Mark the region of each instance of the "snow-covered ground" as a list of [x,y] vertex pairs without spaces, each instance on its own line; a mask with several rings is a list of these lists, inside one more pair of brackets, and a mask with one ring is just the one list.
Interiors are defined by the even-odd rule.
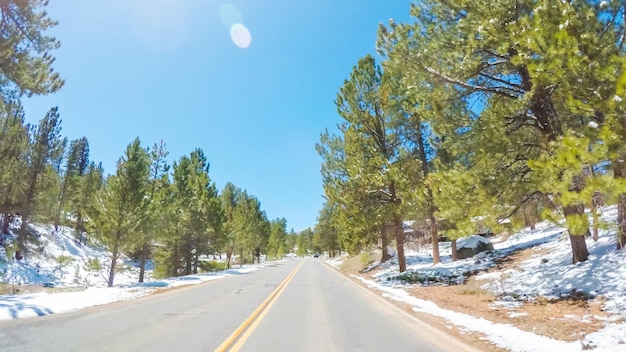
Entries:
[[157,289],[187,285],[197,284],[212,280],[221,279],[228,276],[250,272],[261,266],[246,266],[242,268],[231,269],[215,273],[206,273],[160,280],[151,280],[144,283],[117,285],[111,288],[105,287],[89,287],[84,290],[74,292],[40,293],[17,295],[0,295],[0,320],[32,317],[73,311],[92,306],[136,298],[154,293]]
[[[413,297],[404,289],[412,285],[398,279],[397,261],[382,264],[372,280],[357,276],[360,280],[386,297],[412,305],[415,311],[424,312],[441,317],[462,329],[484,334],[491,343],[512,351],[582,351],[584,345],[597,351],[626,351],[626,251],[616,251],[616,229],[600,230],[598,241],[586,240],[590,254],[588,261],[571,265],[571,248],[565,229],[556,225],[544,222],[534,230],[525,229],[506,238],[493,238],[494,251],[481,253],[473,258],[451,262],[449,244],[441,246],[442,263],[432,266],[432,256],[428,250],[407,253],[407,274],[432,282],[445,282],[464,281],[465,275],[478,273],[475,278],[483,282],[482,288],[492,292],[501,298],[492,305],[510,308],[510,318],[516,317],[515,308],[523,301],[533,300],[537,297],[558,298],[574,294],[583,294],[592,298],[601,296],[603,300],[603,310],[609,314],[609,318],[593,317],[606,323],[602,330],[585,336],[581,341],[571,342],[560,341],[521,330],[512,325],[498,323],[445,309],[432,302]],[[490,268],[494,268],[497,260],[515,251],[531,247],[536,248],[536,253],[514,270],[486,272]],[[617,212],[616,207],[603,208],[602,218],[609,224],[616,224]],[[567,317],[583,323],[591,317]],[[328,262],[336,267],[341,264],[340,258]]]
[[[56,232],[52,226],[31,225],[31,231],[37,234],[39,245],[33,247],[32,257],[17,261],[7,259],[4,251],[0,251],[0,281],[22,292],[27,285],[42,287],[48,285],[53,287],[43,288],[43,292],[12,295],[0,295],[0,320],[33,317],[78,310],[87,307],[144,296],[164,288],[195,284],[250,272],[264,265],[249,265],[213,273],[204,273],[160,280],[152,278],[152,268],[148,266],[144,283],[138,283],[139,269],[135,263],[126,261],[121,271],[115,274],[114,287],[107,287],[106,275],[108,272],[104,266],[100,271],[89,270],[89,263],[96,260],[102,264],[109,262],[109,252],[94,246],[83,246],[75,241],[71,229],[62,227]],[[67,257],[63,264],[59,263],[58,257]]]
[[[527,229],[505,238],[493,238],[494,251],[456,262],[451,262],[449,245],[441,244],[442,263],[432,266],[432,258],[428,250],[407,253],[407,271],[434,281],[462,281],[468,273],[477,274],[475,278],[484,282],[483,288],[497,294],[501,300],[492,304],[511,308],[510,317],[515,317],[516,301],[531,300],[539,296],[556,298],[578,292],[594,297],[601,296],[604,302],[604,309],[610,316],[602,330],[584,337],[583,341],[573,342],[560,341],[521,330],[512,325],[497,323],[439,307],[435,303],[410,296],[405,288],[410,285],[398,279],[397,263],[390,262],[380,266],[373,280],[357,277],[385,297],[412,305],[414,310],[436,315],[465,330],[483,333],[491,343],[512,351],[582,351],[584,345],[593,347],[597,351],[626,351],[626,251],[615,251],[615,229],[601,230],[598,242],[587,241],[590,254],[589,261],[571,266],[571,249],[564,228],[548,223],[540,223],[534,231]],[[160,288],[199,283],[257,269],[261,266],[252,266],[215,273],[208,273],[161,280],[153,280],[148,269],[146,283],[137,284],[138,270],[132,263],[127,262],[126,269],[116,275],[114,288],[107,288],[105,279],[100,273],[89,271],[87,263],[95,257],[104,262],[109,254],[102,249],[76,244],[69,229],[62,228],[57,232],[47,226],[33,226],[40,236],[42,250],[18,263],[13,263],[5,258],[0,258],[0,273],[5,283],[41,285],[51,282],[56,287],[76,287],[82,289],[75,292],[57,292],[52,288],[41,293],[14,295],[0,295],[0,319],[24,318],[77,310],[85,307],[149,295]],[[517,250],[534,246],[538,252],[515,270],[486,272],[495,266],[495,261]],[[603,218],[609,223],[616,224],[616,207],[608,207],[603,210]],[[58,256],[68,256],[72,259],[59,270]],[[336,258],[326,261],[335,266],[341,265],[342,258]],[[588,317],[570,317],[584,322]]]

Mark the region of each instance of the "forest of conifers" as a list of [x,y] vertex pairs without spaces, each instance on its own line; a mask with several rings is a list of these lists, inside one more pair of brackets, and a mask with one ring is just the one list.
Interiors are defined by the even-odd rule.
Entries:
[[[2,232],[7,234],[10,217],[19,214],[23,222],[15,245],[7,249],[28,252],[28,223],[36,221],[74,228],[78,242],[90,240],[110,249],[113,264],[122,253],[140,261],[142,272],[147,260],[153,260],[157,276],[174,276],[197,272],[204,256],[237,255],[241,263],[265,255],[276,258],[297,248],[300,254],[324,251],[332,255],[343,249],[352,255],[380,244],[383,261],[390,259],[389,247],[395,244],[400,271],[404,271],[404,221],[413,219],[417,230],[431,239],[434,264],[439,261],[439,240],[452,241],[476,233],[479,226],[499,233],[506,218],[516,227],[531,226],[542,219],[562,223],[568,228],[573,263],[588,260],[587,242],[601,226],[617,226],[618,250],[626,246],[626,120],[625,1],[574,0],[418,1],[411,8],[413,22],[380,24],[376,46],[379,55],[359,59],[338,93],[335,103],[342,121],[336,131],[324,131],[316,148],[321,156],[325,201],[314,230],[287,234],[285,219],[268,220],[258,199],[229,182],[220,192],[209,176],[209,160],[200,148],[170,164],[164,141],[145,147],[138,138],[128,144],[113,173],[106,177],[102,166],[89,158],[89,144],[86,138],[69,141],[61,133],[61,112],[54,107],[36,124],[28,124],[22,104],[23,97],[55,93],[65,82],[51,67],[60,41],[45,34],[56,23],[44,13],[45,0],[5,1],[1,7],[0,34],[0,212],[3,216]],[[600,224],[597,213],[600,206],[618,204],[618,224]],[[116,265],[110,265],[109,285],[113,284]]]
[[[250,263],[262,257],[279,258],[293,250],[302,255],[321,250],[309,228],[298,235],[292,231],[287,233],[287,220],[283,218],[268,220],[259,200],[244,190],[228,182],[220,193],[209,175],[209,162],[203,151],[198,148],[169,165],[166,145],[162,140],[150,147],[142,145],[138,138],[129,143],[111,175],[106,175],[101,164],[90,159],[89,141],[85,137],[70,141],[62,135],[61,111],[54,107],[35,124],[26,123],[39,118],[26,115],[22,103],[24,97],[51,94],[63,87],[64,81],[53,69],[54,57],[50,54],[60,46],[59,40],[45,35],[56,23],[45,14],[46,1],[32,0],[28,1],[3,1],[0,6],[0,212],[2,216],[1,243],[10,258],[19,250],[20,257],[28,257],[36,238],[29,233],[29,224],[35,222],[74,229],[77,243],[104,245],[111,253],[110,263],[103,263],[109,272],[108,285],[113,285],[116,266],[122,255],[129,256],[140,263],[139,282],[143,281],[147,261],[153,262],[156,277],[186,275],[202,270],[202,259],[220,257],[231,264],[231,258],[236,256],[238,263]],[[22,228],[11,233],[10,226],[19,217]]]
[[[588,260],[587,237],[596,239],[598,226],[617,226],[618,250],[626,246],[626,120],[625,1],[541,0],[454,1],[422,0],[411,6],[414,22],[380,24],[376,45],[379,56],[367,56],[359,60],[337,95],[336,104],[342,121],[337,130],[324,133],[317,148],[324,161],[322,169],[326,199],[318,227],[323,236],[333,236],[351,254],[381,242],[383,261],[389,258],[387,247],[395,241],[400,270],[405,271],[403,220],[414,220],[418,231],[431,238],[434,264],[440,260],[438,246],[440,238],[452,241],[453,259],[456,240],[477,232],[479,226],[500,233],[505,218],[515,227],[532,226],[542,219],[564,224],[568,231],[573,263]],[[618,224],[603,224],[598,221],[599,206],[618,204]]]

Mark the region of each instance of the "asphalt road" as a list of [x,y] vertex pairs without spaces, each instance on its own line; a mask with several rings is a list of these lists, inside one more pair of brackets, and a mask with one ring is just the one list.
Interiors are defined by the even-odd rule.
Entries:
[[94,307],[75,312],[41,317],[0,322],[0,351],[256,351],[462,351],[464,346],[459,345],[343,276],[317,259],[310,258],[285,262],[244,274],[189,287],[172,290],[134,300]]

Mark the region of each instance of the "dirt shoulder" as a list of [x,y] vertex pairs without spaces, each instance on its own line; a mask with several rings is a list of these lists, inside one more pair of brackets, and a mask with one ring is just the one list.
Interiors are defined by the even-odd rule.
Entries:
[[[465,284],[450,286],[430,286],[408,285],[406,289],[413,297],[434,302],[442,308],[484,319],[497,323],[513,325],[522,330],[563,341],[581,341],[588,334],[598,331],[604,327],[604,319],[609,317],[602,309],[602,300],[585,297],[571,297],[555,301],[540,298],[531,302],[517,302],[514,308],[497,305],[498,298],[480,287],[484,282],[470,278]],[[484,335],[467,331],[455,326],[447,320],[425,313],[415,313],[409,305],[393,301],[394,303],[416,317],[449,334],[461,341],[482,351],[506,351],[486,341]],[[362,281],[352,278],[352,274],[373,280],[376,273],[376,269],[363,273],[358,269],[364,267],[358,261],[351,260],[344,262],[340,271],[359,284],[363,285]],[[532,254],[532,249],[518,252],[502,261],[495,270],[503,270],[516,267],[519,263]]]

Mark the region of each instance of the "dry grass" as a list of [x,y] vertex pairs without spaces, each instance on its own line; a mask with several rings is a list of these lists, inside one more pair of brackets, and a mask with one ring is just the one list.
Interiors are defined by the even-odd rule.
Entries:
[[[590,300],[585,296],[577,296],[559,300],[549,300],[540,296],[535,302],[524,302],[522,306],[513,310],[495,306],[491,304],[498,299],[495,295],[480,288],[487,282],[470,279],[463,285],[449,286],[411,287],[406,289],[412,296],[437,303],[440,307],[482,318],[498,323],[514,325],[522,330],[564,341],[579,341],[586,335],[599,330],[604,326],[604,322],[596,318],[606,318],[607,314],[601,309],[603,303],[600,299]],[[460,331],[445,320],[425,314],[420,314],[420,319],[431,321],[434,325],[438,325],[461,340],[481,350],[500,351],[495,346],[487,347],[484,342],[479,340],[480,334],[470,333],[466,331]],[[522,262],[542,253],[532,248],[513,253],[509,256],[498,261],[497,266],[493,269],[498,271],[517,268]],[[375,271],[361,274],[361,276],[372,277]],[[353,273],[359,272],[357,268],[353,267]],[[510,313],[517,313],[513,318]]]
[[371,264],[381,259],[381,253],[368,253],[366,254],[360,254],[356,256],[347,258],[348,259],[344,260],[339,269],[344,273],[349,275],[354,274],[360,274]]
[[[565,341],[573,341],[578,340],[590,333],[597,331],[603,327],[603,322],[591,317],[604,317],[608,316],[602,310],[600,301],[587,301],[569,300],[551,301],[541,298],[534,302],[525,302],[523,306],[513,310],[495,307],[490,304],[497,299],[494,295],[484,291],[476,281],[471,280],[466,284],[448,287],[437,286],[412,288],[408,289],[412,296],[432,301],[444,308],[482,318],[498,323],[511,324],[523,330]],[[510,317],[510,313],[522,313],[528,315],[524,316]],[[580,322],[584,316],[588,316],[588,322]],[[573,318],[565,318],[566,315]]]
[[492,299],[493,295],[489,293],[480,287],[480,283],[474,280],[470,280],[465,284],[452,287],[453,291],[456,295],[463,296],[476,296],[487,297],[488,299]]

